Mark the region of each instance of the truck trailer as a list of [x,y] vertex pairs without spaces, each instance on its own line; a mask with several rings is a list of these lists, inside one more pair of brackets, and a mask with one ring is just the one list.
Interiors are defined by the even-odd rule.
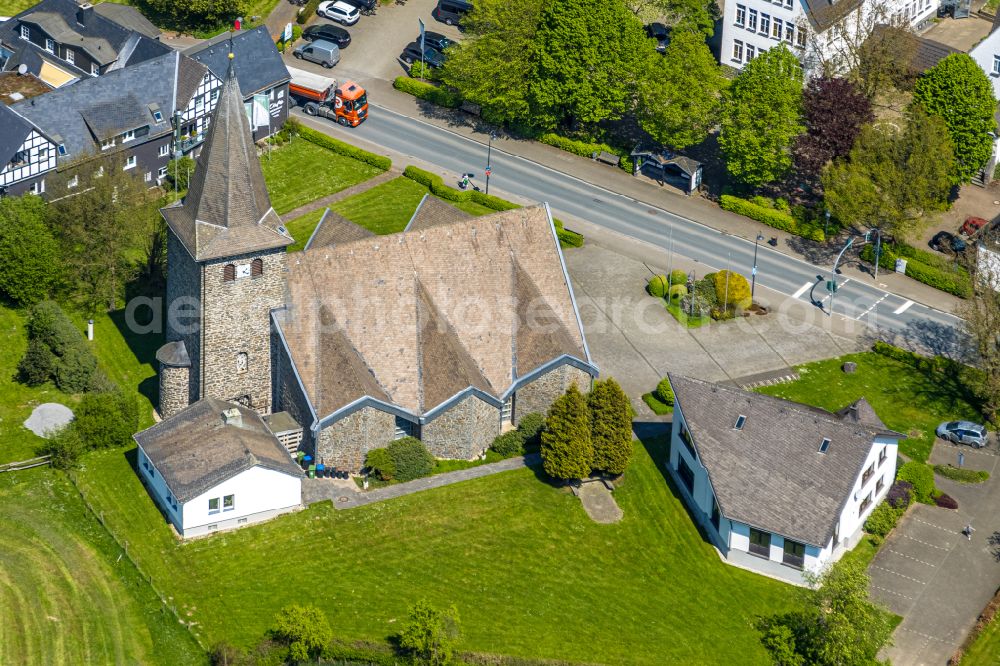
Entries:
[[306,114],[329,118],[344,126],[357,126],[368,117],[367,91],[357,83],[349,80],[338,83],[337,80],[288,66],[291,79],[289,86],[289,94],[295,103],[301,106]]

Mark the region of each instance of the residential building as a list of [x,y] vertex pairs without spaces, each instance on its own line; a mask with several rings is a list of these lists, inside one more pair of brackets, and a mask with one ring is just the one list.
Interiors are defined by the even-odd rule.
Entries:
[[303,472],[256,412],[238,405],[210,399],[197,402],[171,417],[135,435],[138,446],[137,467],[140,478],[169,521],[181,536],[186,538],[239,527],[261,521],[299,508],[302,502],[301,485]]
[[892,20],[919,28],[933,19],[938,5],[930,0],[738,0],[724,4],[720,53],[720,63],[739,69],[759,55],[780,43],[785,43],[799,58],[808,77],[820,73],[825,63],[836,70],[840,53],[850,44],[862,42],[869,27]]
[[405,435],[419,436],[434,456],[471,459],[483,453],[500,431],[514,426],[525,413],[543,412],[574,382],[586,391],[597,371],[591,359],[548,207],[532,206],[473,219],[440,201],[426,198],[404,232],[378,237],[329,213],[304,252],[286,253],[293,240],[272,207],[256,155],[234,67],[228,71],[186,199],[162,210],[168,226],[167,306],[178,311],[168,319],[167,344],[160,351],[160,413],[168,419],[197,400],[220,399],[247,406],[263,414],[284,410],[302,431],[301,448],[329,467],[358,472],[368,451]]
[[668,467],[690,512],[727,563],[802,585],[804,571],[818,572],[855,546],[863,536],[862,526],[876,505],[886,496],[895,476],[899,434],[886,427],[863,397],[836,414],[765,395],[671,374],[668,378],[676,395]]
[[[990,79],[993,86],[994,96],[1000,99],[1000,28],[1000,12],[998,12],[990,33],[970,50],[969,54],[977,63]],[[992,153],[990,159],[978,180],[978,184],[983,185],[992,181],[994,177],[997,164],[1000,159],[1000,137],[994,134]],[[996,115],[1000,124],[1000,110]]]

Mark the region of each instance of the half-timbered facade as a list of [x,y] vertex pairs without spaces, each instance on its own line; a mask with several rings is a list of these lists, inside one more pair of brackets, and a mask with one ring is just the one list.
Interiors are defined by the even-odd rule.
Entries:
[[35,185],[29,191],[39,194],[44,193],[44,173],[55,168],[58,146],[39,132],[31,123],[4,106],[0,106],[0,126],[4,127],[5,140],[0,142],[0,185],[0,194],[13,184],[31,179]]

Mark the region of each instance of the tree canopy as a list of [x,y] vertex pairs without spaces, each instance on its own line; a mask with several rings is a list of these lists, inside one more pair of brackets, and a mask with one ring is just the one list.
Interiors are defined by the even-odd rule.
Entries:
[[0,199],[0,293],[19,305],[31,305],[48,297],[51,290],[61,276],[61,251],[50,229],[47,219],[47,204],[39,196],[26,195],[18,197],[7,197]]
[[327,618],[320,608],[312,605],[295,605],[283,607],[275,618],[271,633],[277,640],[288,645],[290,658],[295,661],[305,661],[317,656],[332,638],[332,632]]
[[420,600],[410,609],[409,618],[403,626],[398,637],[400,647],[411,654],[416,664],[425,664],[429,666],[441,666],[451,663],[455,644],[460,635],[458,610],[453,606],[443,610],[436,609],[425,600]]
[[806,131],[797,137],[794,152],[796,170],[800,175],[814,180],[818,178],[823,167],[833,159],[847,155],[853,146],[862,126],[874,120],[871,102],[854,84],[844,78],[816,77],[809,82],[803,94],[803,113]]
[[837,159],[824,170],[822,178],[827,206],[839,220],[859,228],[879,226],[884,232],[903,238],[915,235],[926,222],[925,214],[940,207],[950,192],[953,160],[951,144],[944,122],[923,112],[918,106],[908,112],[908,120],[902,130],[890,125],[867,126],[863,128],[847,159]]
[[933,67],[929,69],[917,80],[914,91],[914,102],[920,104],[926,112],[943,119],[952,142],[955,157],[953,175],[956,184],[970,181],[986,164],[991,155],[993,138],[990,133],[996,133],[997,125],[994,115],[997,109],[997,103],[990,80],[983,71],[968,54],[956,53],[946,57]]
[[706,43],[702,33],[676,29],[663,57],[656,56],[651,59],[645,83],[639,90],[638,114],[641,126],[658,142],[676,150],[680,150],[703,141],[717,121],[721,97],[726,81],[719,66]]
[[178,27],[199,28],[208,28],[215,27],[224,22],[230,21],[238,17],[246,15],[249,4],[246,0],[145,0],[145,4],[157,14],[166,19],[170,23]]
[[541,455],[545,472],[553,478],[563,480],[580,479],[590,474],[594,456],[590,428],[590,417],[586,400],[574,383],[568,390],[553,403],[549,410],[545,428],[541,438]]
[[612,377],[606,380],[596,382],[588,400],[591,419],[592,444],[594,449],[593,468],[614,475],[623,474],[627,468],[632,454],[632,410],[628,397],[620,386]]
[[799,61],[783,43],[766,51],[747,64],[730,86],[724,99],[719,142],[729,174],[736,180],[756,188],[785,178],[792,165],[791,149],[796,136],[802,132],[802,73]]

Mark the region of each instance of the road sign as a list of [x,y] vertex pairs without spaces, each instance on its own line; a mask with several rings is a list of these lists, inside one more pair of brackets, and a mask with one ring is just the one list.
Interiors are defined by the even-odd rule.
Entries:
[[752,271],[752,276],[755,276],[757,273],[757,266],[753,266]]
[[293,27],[291,22],[288,22],[284,28],[282,37],[282,41],[287,42],[292,39],[293,31]]
[[491,169],[492,168],[488,166],[485,170],[485,174],[486,176],[490,176],[492,171]]

